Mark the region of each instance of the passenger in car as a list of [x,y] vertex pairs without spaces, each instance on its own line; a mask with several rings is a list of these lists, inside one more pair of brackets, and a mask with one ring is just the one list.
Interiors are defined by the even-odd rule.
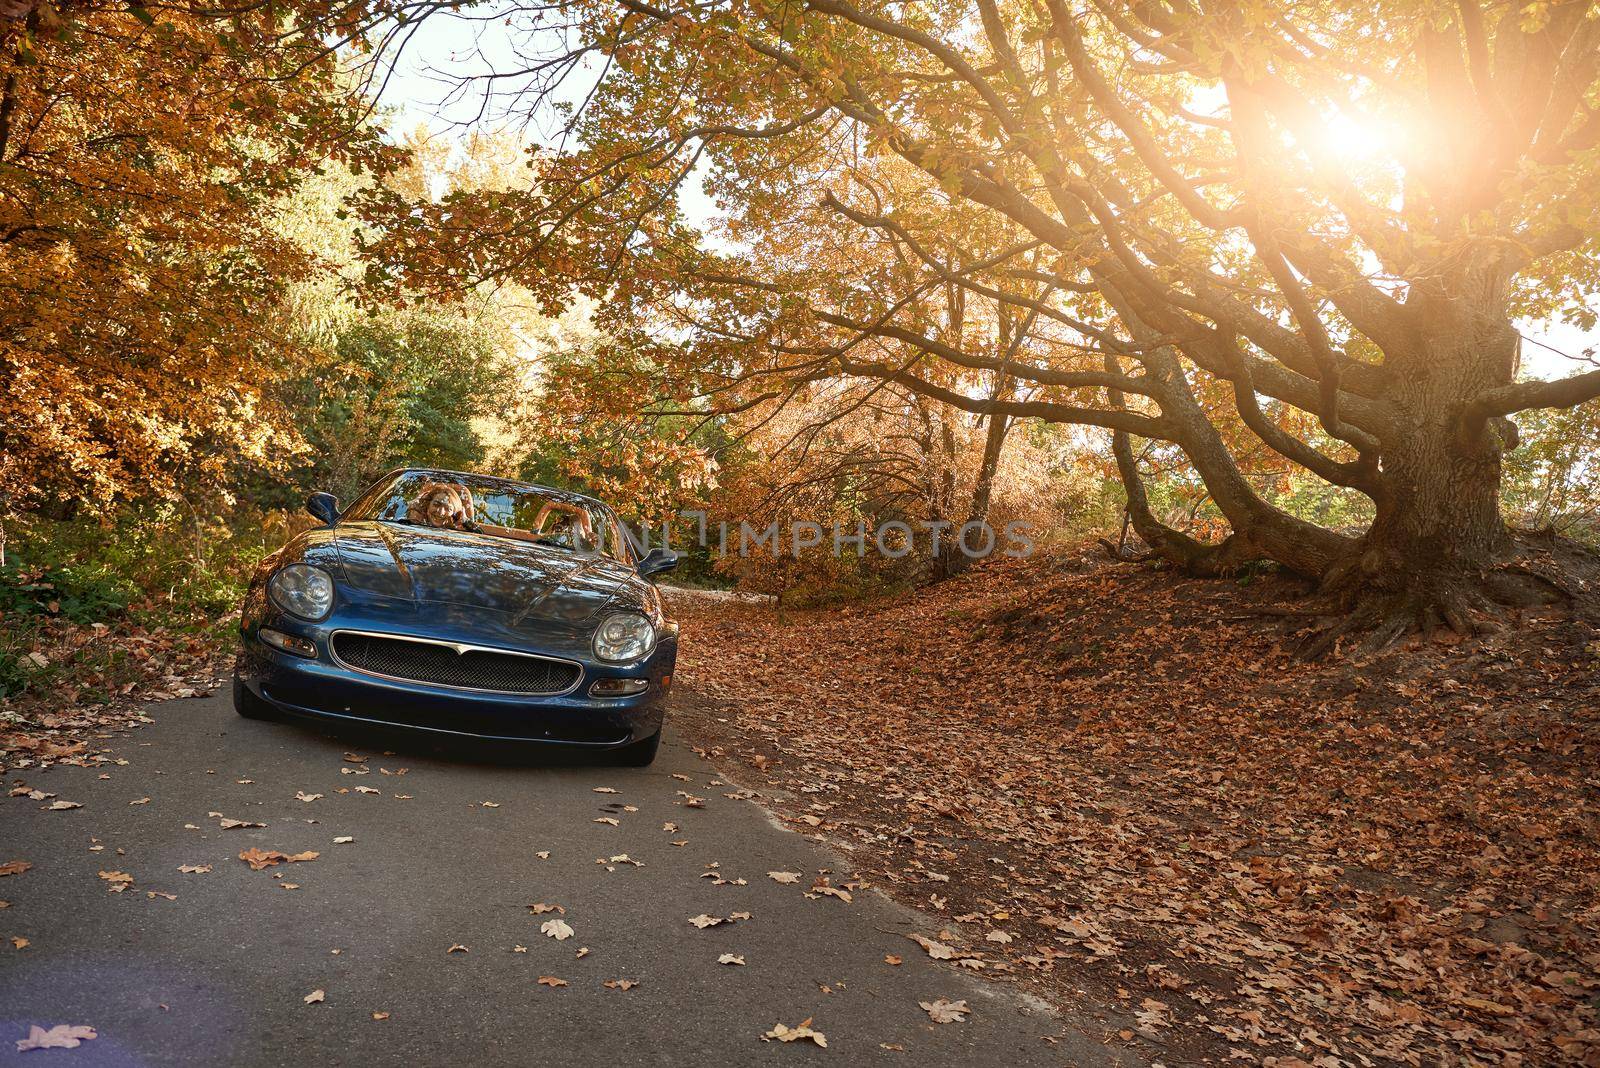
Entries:
[[423,484],[417,496],[407,507],[408,520],[416,524],[457,530],[478,530],[474,520],[471,494],[464,486],[454,483],[431,481]]
[[560,501],[549,501],[542,506],[533,525],[533,533],[540,539],[559,542],[576,551],[585,552],[595,551],[598,545],[588,510],[578,505]]

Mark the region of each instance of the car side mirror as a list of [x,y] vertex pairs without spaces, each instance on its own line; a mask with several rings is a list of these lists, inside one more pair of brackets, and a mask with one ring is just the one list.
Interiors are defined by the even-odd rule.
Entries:
[[637,565],[637,570],[640,576],[646,577],[672,570],[679,564],[681,557],[678,552],[665,548],[657,548],[650,551]]
[[324,524],[331,527],[336,524],[340,515],[337,498],[332,494],[325,492],[313,493],[306,501],[306,511]]

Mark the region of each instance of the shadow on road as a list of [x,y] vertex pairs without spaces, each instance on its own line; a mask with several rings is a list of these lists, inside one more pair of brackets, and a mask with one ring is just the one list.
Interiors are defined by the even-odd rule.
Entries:
[[571,743],[478,739],[430,734],[412,729],[364,723],[349,723],[305,717],[288,716],[269,725],[276,729],[295,732],[306,737],[335,740],[358,749],[380,749],[387,754],[417,758],[430,758],[451,763],[519,767],[609,767],[617,764],[615,752],[590,748]]

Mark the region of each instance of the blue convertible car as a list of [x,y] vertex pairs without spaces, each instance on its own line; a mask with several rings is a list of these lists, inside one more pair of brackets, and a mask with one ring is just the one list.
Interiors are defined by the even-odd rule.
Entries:
[[553,743],[572,748],[614,752],[625,764],[648,765],[655,757],[676,654],[677,626],[664,618],[660,595],[648,577],[676,566],[677,554],[661,548],[640,556],[611,509],[585,496],[504,479],[441,470],[403,470],[383,477],[342,513],[331,494],[315,494],[306,507],[323,525],[303,533],[263,561],[251,581],[241,612],[241,649],[234,680],[235,708],[249,719],[289,714],[403,727],[449,735]]

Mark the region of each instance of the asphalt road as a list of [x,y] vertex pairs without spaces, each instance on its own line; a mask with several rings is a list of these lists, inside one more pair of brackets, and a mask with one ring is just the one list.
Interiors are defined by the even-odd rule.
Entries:
[[[907,933],[938,937],[939,924],[868,890],[847,901],[805,895],[816,875],[840,864],[823,846],[782,827],[670,735],[655,766],[643,770],[534,760],[501,751],[441,750],[388,735],[330,734],[313,726],[242,721],[222,694],[150,706],[155,723],[111,741],[123,765],[11,773],[6,792],[22,784],[57,797],[0,796],[0,862],[30,860],[33,869],[0,880],[0,1057],[0,1065],[438,1065],[686,1065],[823,1062],[927,1065],[1087,1065],[1119,1062],[1014,990],[931,961]],[[16,1051],[29,1026],[92,1025],[99,1036],[73,1050]],[[829,1044],[762,1042],[763,1031],[809,1019]],[[965,1000],[972,1013],[961,1023],[935,1024],[918,1002]],[[319,857],[255,870],[237,857],[250,848]],[[574,933],[559,941],[539,929],[549,919],[563,919]],[[699,930],[690,917],[750,916]],[[223,830],[216,814],[265,826]],[[794,885],[769,879],[770,870],[800,873]],[[100,871],[133,877],[120,893]],[[532,913],[532,903],[560,904],[566,912]],[[64,799],[82,808],[47,810]],[[718,964],[730,952],[745,964]]]

